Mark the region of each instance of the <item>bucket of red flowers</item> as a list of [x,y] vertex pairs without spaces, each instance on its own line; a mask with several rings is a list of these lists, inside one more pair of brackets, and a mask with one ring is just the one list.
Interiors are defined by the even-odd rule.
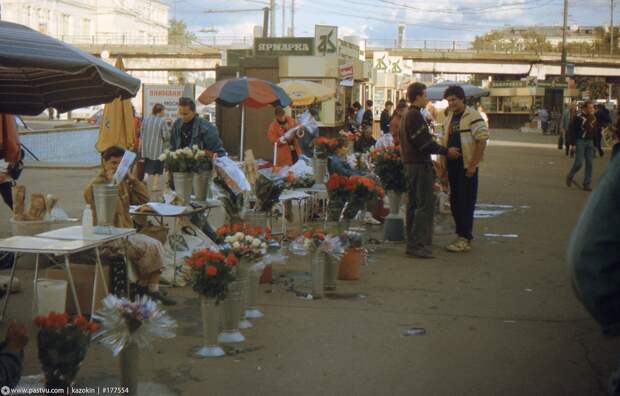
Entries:
[[93,333],[98,330],[98,326],[95,322],[89,321],[84,317],[80,315],[71,320],[67,313],[50,312],[47,316],[37,316],[34,320],[34,324],[40,329],[37,336],[38,346],[38,355],[45,377],[45,385],[47,389],[70,389],[73,382],[86,355]]

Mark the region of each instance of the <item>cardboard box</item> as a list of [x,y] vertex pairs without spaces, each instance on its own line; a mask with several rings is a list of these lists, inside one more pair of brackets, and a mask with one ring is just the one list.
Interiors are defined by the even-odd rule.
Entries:
[[[71,264],[71,272],[75,285],[76,291],[82,314],[90,314],[92,301],[93,284],[95,273],[95,265],[76,264]],[[64,265],[58,265],[46,270],[44,277],[50,279],[69,280]],[[98,279],[96,300],[95,309],[101,308],[101,300],[106,296],[104,288],[104,284],[100,275]],[[77,312],[73,299],[72,291],[69,285],[67,289],[66,306],[68,314],[76,314]],[[104,265],[103,270],[105,277],[105,281],[110,289],[110,284],[109,267]]]

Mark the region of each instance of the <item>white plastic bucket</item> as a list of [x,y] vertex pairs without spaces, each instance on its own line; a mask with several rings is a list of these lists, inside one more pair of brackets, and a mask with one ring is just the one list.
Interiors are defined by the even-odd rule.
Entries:
[[50,312],[55,312],[62,313],[66,311],[66,302],[68,283],[66,280],[45,279],[37,279],[37,315],[46,315]]

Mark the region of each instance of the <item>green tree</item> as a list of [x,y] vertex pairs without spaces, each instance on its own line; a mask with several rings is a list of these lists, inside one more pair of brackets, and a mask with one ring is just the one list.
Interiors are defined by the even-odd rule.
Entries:
[[546,40],[545,36],[537,32],[533,29],[529,29],[521,35],[522,39],[520,46],[524,51],[533,52],[540,54],[544,52],[553,50],[553,46]]
[[195,42],[197,38],[193,32],[187,30],[187,27],[184,21],[180,20],[172,19],[169,21],[168,36],[168,43],[172,45],[189,45]]

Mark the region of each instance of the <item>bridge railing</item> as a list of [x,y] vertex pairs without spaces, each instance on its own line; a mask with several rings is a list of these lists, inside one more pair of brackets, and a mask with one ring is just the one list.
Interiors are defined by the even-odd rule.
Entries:
[[[367,48],[376,50],[398,48],[423,51],[454,52],[500,53],[505,54],[561,55],[561,50],[556,46],[547,45],[536,48],[528,47],[522,43],[508,44],[510,43],[499,43],[479,45],[474,46],[473,42],[463,41],[439,40],[404,40],[399,48],[397,40],[391,39],[367,39]],[[609,49],[601,47],[582,45],[577,46],[569,45],[567,52],[569,56],[573,56],[620,57],[620,50],[617,54],[609,55]]]

